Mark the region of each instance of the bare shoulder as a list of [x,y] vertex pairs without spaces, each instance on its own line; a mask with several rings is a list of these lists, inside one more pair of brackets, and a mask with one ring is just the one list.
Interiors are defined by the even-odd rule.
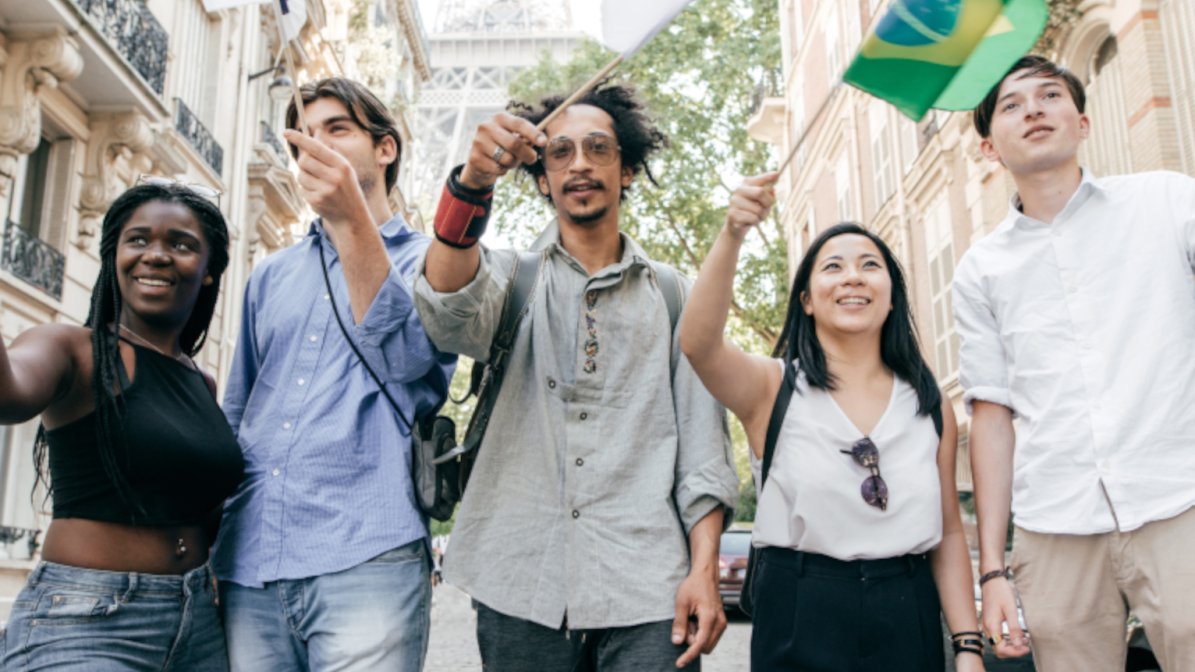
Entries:
[[11,350],[30,349],[47,354],[69,353],[77,359],[79,355],[90,356],[91,342],[91,328],[66,324],[44,324],[35,326],[21,333],[12,343]]

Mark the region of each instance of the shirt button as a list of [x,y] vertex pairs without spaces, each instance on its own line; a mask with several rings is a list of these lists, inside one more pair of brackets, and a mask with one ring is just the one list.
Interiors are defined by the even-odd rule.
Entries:
[[276,477],[280,475],[280,469],[276,468],[275,467],[272,471],[272,475]]
[[572,517],[575,519],[579,518],[580,514],[581,513],[577,510],[573,510],[572,513]]
[[291,421],[287,421],[282,424],[283,429],[290,429],[292,425]]
[[304,378],[300,378],[296,381],[299,386],[303,386],[305,383],[306,382]]
[[317,342],[318,338],[318,337],[314,335],[310,335],[312,336],[309,336],[309,341],[315,343],[313,342]]
[[327,293],[324,294],[324,299],[327,300],[331,299],[330,298],[330,295]]
[[547,380],[547,384],[550,389],[554,389],[556,386],[556,382],[553,378],[548,378]]
[[582,421],[587,419],[588,415],[587,412],[582,412],[579,417]]
[[584,462],[585,461],[581,458],[577,458],[575,462],[577,466],[583,466]]

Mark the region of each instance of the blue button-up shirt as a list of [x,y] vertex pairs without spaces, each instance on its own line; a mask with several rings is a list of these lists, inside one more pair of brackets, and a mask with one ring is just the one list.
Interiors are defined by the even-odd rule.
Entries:
[[456,359],[432,347],[413,307],[411,285],[429,238],[410,229],[397,215],[379,229],[394,266],[360,323],[354,324],[345,280],[336,250],[317,221],[302,242],[264,259],[251,275],[245,291],[242,325],[223,406],[245,456],[245,479],[227,502],[212,561],[218,578],[254,588],[275,580],[304,578],[351,568],[383,552],[427,536],[426,524],[415,502],[411,473],[410,434],[345,339],[334,317],[319,263],[322,244],[336,305],[357,346],[409,419],[434,411],[445,399]]

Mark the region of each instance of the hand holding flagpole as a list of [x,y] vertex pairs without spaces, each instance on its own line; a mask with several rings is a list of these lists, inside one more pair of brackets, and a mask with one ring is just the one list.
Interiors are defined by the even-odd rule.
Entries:
[[600,5],[601,21],[601,36],[596,36],[602,44],[620,53],[584,84],[568,97],[536,126],[541,131],[564,110],[588,93],[606,78],[617,66],[636,52],[673,20],[693,0],[654,0],[647,4],[640,0],[603,0]]
[[[301,20],[295,25],[284,25],[284,19],[291,17],[296,13],[289,7],[289,2],[305,3],[305,0],[273,0],[276,16],[275,23],[278,31],[280,48],[285,56],[287,71],[290,76],[291,87],[301,132],[305,135],[310,135],[305,116],[304,106],[290,47],[290,41],[297,36],[306,17],[304,5]],[[289,24],[295,24],[291,20]]]

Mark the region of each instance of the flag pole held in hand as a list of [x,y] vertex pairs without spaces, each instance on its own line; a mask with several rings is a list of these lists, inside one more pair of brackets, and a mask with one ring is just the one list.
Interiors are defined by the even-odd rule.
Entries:
[[594,35],[601,43],[619,54],[565,100],[536,126],[541,131],[563,111],[598,85],[624,60],[630,57],[673,20],[693,0],[654,0],[646,3],[641,0],[602,0],[599,9],[602,19],[594,25],[601,26],[601,36]]
[[[300,14],[290,8],[289,3],[295,2],[302,3],[306,0],[272,0],[276,13],[276,24],[280,40],[280,48],[284,54],[286,62],[301,132],[305,135],[311,135],[306,122],[304,107],[297,76],[290,47],[290,41],[298,36],[300,28],[306,19],[305,5],[300,16],[294,16]],[[287,25],[283,25],[286,17],[292,18]]]

